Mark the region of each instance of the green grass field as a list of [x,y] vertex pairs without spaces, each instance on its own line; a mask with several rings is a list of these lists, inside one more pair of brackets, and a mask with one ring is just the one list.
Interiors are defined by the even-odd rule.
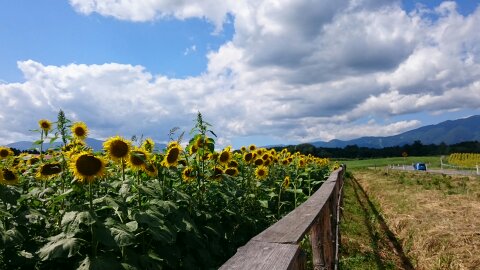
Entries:
[[389,165],[403,165],[410,166],[415,163],[420,162],[426,163],[428,168],[440,168],[440,156],[422,156],[418,157],[413,156],[405,158],[399,157],[383,158],[373,159],[337,160],[336,161],[347,165],[347,169],[355,169],[371,167],[385,167]]

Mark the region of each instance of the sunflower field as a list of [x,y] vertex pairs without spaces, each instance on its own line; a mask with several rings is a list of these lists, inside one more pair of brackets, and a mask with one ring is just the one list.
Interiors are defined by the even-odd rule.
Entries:
[[[37,146],[40,154],[14,154],[10,148],[0,146],[0,269],[208,269],[217,268],[236,252],[237,248],[296,207],[318,188],[330,173],[332,168],[328,160],[286,151],[269,150],[251,145],[234,151],[230,146],[218,151],[215,147],[215,134],[199,113],[188,142],[182,143],[182,135],[170,141],[164,151],[154,151],[154,143],[152,139],[137,140],[114,136],[107,139],[102,152],[95,152],[83,142],[90,132],[84,122],[71,123],[60,110],[56,123],[43,119],[39,121]],[[43,149],[43,142],[61,142],[61,146],[54,149]]]
[[453,153],[449,155],[447,160],[449,164],[451,164],[462,167],[471,167],[475,168],[476,166],[480,164],[480,154],[476,153]]

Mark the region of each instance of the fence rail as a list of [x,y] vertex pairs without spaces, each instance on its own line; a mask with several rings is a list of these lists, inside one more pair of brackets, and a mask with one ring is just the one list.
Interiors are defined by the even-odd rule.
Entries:
[[308,233],[312,250],[313,269],[336,269],[338,264],[338,244],[340,240],[338,226],[340,205],[342,200],[343,176],[346,168],[343,166],[331,173],[329,177],[315,193],[306,201],[277,222],[251,239],[247,244],[239,248],[236,254],[220,267],[220,269],[246,269],[250,270],[257,269],[304,269],[306,262],[305,252],[300,247],[300,243]]

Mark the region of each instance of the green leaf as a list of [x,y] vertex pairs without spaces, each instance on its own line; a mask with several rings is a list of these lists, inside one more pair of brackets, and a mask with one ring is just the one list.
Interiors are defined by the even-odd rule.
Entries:
[[148,213],[139,213],[135,215],[134,219],[140,224],[144,224],[150,227],[155,227],[161,225],[159,224],[163,224],[163,220],[156,216],[152,215]]
[[53,197],[53,201],[55,202],[59,202],[66,198],[67,197],[72,193],[74,192],[74,189],[71,188],[67,190],[63,193],[57,196]]
[[56,258],[68,258],[73,256],[77,254],[81,247],[84,241],[81,239],[72,237],[71,235],[67,235],[61,232],[59,235],[49,238],[50,241],[43,246],[37,253],[43,261]]
[[58,138],[58,136],[54,136],[54,137],[50,139],[49,143],[51,144],[57,140]]
[[20,198],[20,194],[14,187],[10,186],[8,186],[0,185],[0,200],[4,201],[4,202],[12,205],[16,205],[17,204],[17,200]]
[[144,255],[140,256],[140,266],[144,269],[161,270],[162,268],[163,259],[162,259],[156,254],[152,251],[148,251],[150,252],[146,255]]
[[152,228],[152,227],[148,229],[148,233],[151,235],[154,240],[159,241],[165,243],[173,243],[175,240],[175,236],[169,228],[163,225],[155,228]]
[[260,205],[265,208],[268,208],[268,201],[264,200],[259,200]]
[[117,245],[120,247],[128,246],[134,244],[135,242],[135,236],[131,233],[127,231],[117,227],[112,227],[114,228],[110,228],[110,232],[111,232]]
[[44,140],[36,140],[38,141],[34,141],[33,144],[35,145],[39,145],[43,144]]
[[95,221],[90,212],[86,211],[81,212],[75,211],[71,211],[73,212],[67,212],[63,217],[61,223],[64,232],[71,233],[75,233],[83,231],[89,228],[88,226],[92,225]]
[[88,255],[80,264],[77,270],[93,270],[114,269],[132,269],[130,268],[124,268],[123,265],[114,258],[102,256],[91,259]]
[[104,205],[115,210],[116,212],[119,208],[119,205],[112,197],[108,196],[103,196],[105,197],[95,198],[97,199],[93,200],[93,204],[98,205]]
[[135,221],[130,221],[132,222],[128,222],[126,225],[130,232],[135,232],[138,228],[138,223]]
[[112,235],[111,230],[104,225],[103,223],[99,222],[94,225],[94,235],[98,242],[108,247],[116,247],[117,243]]
[[13,246],[21,244],[24,240],[24,238],[23,236],[17,229],[13,228],[8,230],[3,234],[2,235],[2,239],[5,244],[5,246]]

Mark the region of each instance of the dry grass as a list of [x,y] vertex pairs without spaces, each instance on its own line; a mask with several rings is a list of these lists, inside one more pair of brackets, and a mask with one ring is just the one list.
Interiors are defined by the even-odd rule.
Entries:
[[480,269],[480,181],[479,177],[450,176],[408,172],[391,172],[368,170],[360,170],[353,173],[358,182],[365,190],[370,198],[379,204],[387,225],[400,241],[407,256],[412,258],[412,262],[416,269]]

